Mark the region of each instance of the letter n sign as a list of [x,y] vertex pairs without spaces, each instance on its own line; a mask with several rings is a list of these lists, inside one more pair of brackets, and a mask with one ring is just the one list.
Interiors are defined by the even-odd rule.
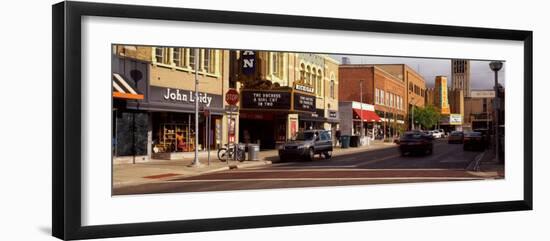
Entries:
[[256,60],[254,51],[244,50],[246,51],[243,51],[241,59],[242,59],[241,63],[242,73],[245,75],[253,75],[255,72]]

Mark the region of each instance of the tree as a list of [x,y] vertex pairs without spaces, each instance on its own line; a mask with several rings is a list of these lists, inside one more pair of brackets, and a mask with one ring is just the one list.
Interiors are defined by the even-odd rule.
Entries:
[[433,106],[429,105],[423,108],[421,107],[412,107],[415,108],[414,113],[414,122],[420,124],[423,128],[424,129],[430,129],[439,122],[440,118],[440,114],[438,110]]

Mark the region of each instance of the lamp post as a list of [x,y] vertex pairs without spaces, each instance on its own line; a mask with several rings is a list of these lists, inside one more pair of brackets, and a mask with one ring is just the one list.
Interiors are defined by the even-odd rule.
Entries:
[[195,50],[194,48],[195,54],[195,64],[195,94],[194,92],[195,98],[195,135],[194,156],[194,160],[192,165],[195,167],[200,167],[200,162],[198,156],[198,151],[199,129],[198,125],[199,117],[199,99],[198,90],[199,80],[198,76],[199,66],[199,56],[200,52],[198,48],[196,48]]
[[364,136],[364,131],[363,114],[363,80],[361,80],[359,81],[360,95],[360,107],[361,105],[360,111],[361,109],[360,115],[361,113],[360,122],[360,141],[359,141],[362,146],[363,142]]
[[[411,130],[414,130],[415,129],[414,126],[415,128],[414,123],[414,107],[415,107],[414,103],[415,105],[414,101],[414,97],[412,97],[411,100]],[[409,91],[409,95],[411,94]]]
[[498,162],[500,161],[499,154],[499,107],[500,101],[499,103],[498,88],[498,71],[502,68],[503,64],[501,61],[493,61],[489,63],[490,68],[494,71],[494,88],[495,92],[494,105],[495,120],[493,126],[494,124],[494,137],[495,151],[495,155],[497,159],[497,163]]

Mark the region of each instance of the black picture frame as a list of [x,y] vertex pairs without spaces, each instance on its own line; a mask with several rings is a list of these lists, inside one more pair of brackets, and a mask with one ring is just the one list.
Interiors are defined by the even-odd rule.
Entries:
[[[193,232],[268,227],[376,220],[511,211],[533,210],[532,171],[532,141],[533,35],[532,31],[451,26],[314,17],[176,8],[81,2],[61,2],[53,5],[52,74],[53,110],[52,129],[52,172],[53,176],[52,189],[52,235],[65,240]],[[140,222],[125,224],[81,226],[81,141],[83,137],[81,132],[81,20],[83,16],[94,16],[202,22],[321,29],[438,36],[460,37],[523,41],[524,45],[524,184],[524,199],[495,202],[474,203],[360,210],[345,210],[341,211],[219,218],[191,220],[180,220],[157,222]]]

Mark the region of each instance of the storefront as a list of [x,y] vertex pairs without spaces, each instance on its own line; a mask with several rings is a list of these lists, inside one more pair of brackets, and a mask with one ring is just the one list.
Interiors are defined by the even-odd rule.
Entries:
[[[147,63],[142,63],[132,60],[123,60],[117,59],[113,65],[113,96],[112,121],[113,157],[116,162],[127,162],[146,161],[152,159],[179,159],[184,158],[184,152],[194,152],[195,148],[199,150],[205,150],[208,145],[211,149],[215,149],[222,145],[223,128],[223,100],[222,95],[200,92],[197,99],[194,91],[168,87],[154,86],[150,85],[147,78],[149,69]],[[195,142],[195,101],[199,101],[199,139]],[[207,118],[211,118],[208,125]]]
[[297,131],[305,129],[315,128],[323,125],[325,119],[321,117],[315,117],[316,112],[315,107],[315,98],[313,95],[289,88],[281,88],[277,89],[264,90],[256,89],[245,89],[241,90],[241,105],[239,117],[239,135],[240,137],[239,142],[246,143],[255,143],[260,144],[260,149],[273,149],[295,136]]
[[373,105],[357,102],[350,101],[346,102],[339,102],[340,125],[341,135],[357,136],[361,136],[361,130],[364,130],[364,135],[374,139],[379,132],[381,126],[382,120],[375,111]]

